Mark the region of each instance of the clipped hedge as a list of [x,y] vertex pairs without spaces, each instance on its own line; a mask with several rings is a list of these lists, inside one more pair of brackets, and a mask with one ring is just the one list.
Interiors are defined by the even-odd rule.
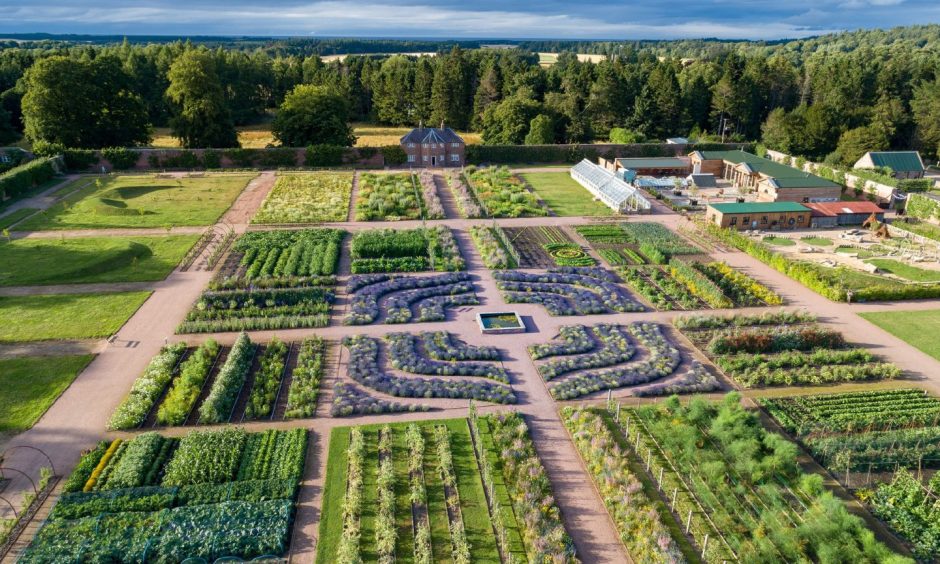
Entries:
[[56,157],[42,157],[16,167],[0,175],[0,201],[20,196],[32,188],[51,179],[57,174]]
[[139,159],[140,153],[128,148],[115,147],[102,149],[101,156],[110,163],[114,169],[125,170],[134,167]]
[[304,156],[305,166],[312,167],[317,167],[338,166],[343,164],[345,155],[347,148],[339,146],[325,145],[311,145],[306,148]]
[[752,150],[752,144],[714,144],[710,143],[682,145],[659,143],[643,143],[624,145],[561,144],[555,145],[467,145],[466,150],[466,161],[470,164],[492,163],[507,164],[530,163],[576,163],[586,158],[595,160],[599,157],[609,158],[652,157],[669,157],[686,154],[696,150],[720,150],[735,149]]

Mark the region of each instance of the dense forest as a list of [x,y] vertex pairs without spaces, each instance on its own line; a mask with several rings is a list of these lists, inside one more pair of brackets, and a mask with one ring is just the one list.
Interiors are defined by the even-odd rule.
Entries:
[[[0,43],[0,139],[6,143],[24,133],[32,143],[82,147],[146,144],[151,127],[168,127],[189,146],[237,144],[233,126],[258,122],[283,105],[290,92],[302,85],[291,100],[290,132],[281,140],[348,143],[351,134],[336,122],[351,120],[396,125],[445,122],[456,129],[481,131],[485,143],[500,144],[657,140],[672,136],[692,136],[698,139],[760,140],[769,147],[819,160],[850,163],[866,150],[915,147],[934,159],[940,147],[940,25],[835,34],[793,41],[739,42],[708,40],[601,42],[513,42],[513,48],[487,48],[484,42],[407,41],[343,39],[220,39],[197,41],[80,41],[56,38]],[[560,52],[556,64],[540,66],[537,52]],[[607,54],[601,63],[580,62],[574,53]],[[438,56],[376,55],[394,52],[434,52]],[[358,53],[327,62],[321,56],[338,53]],[[317,112],[315,121],[303,117]]]

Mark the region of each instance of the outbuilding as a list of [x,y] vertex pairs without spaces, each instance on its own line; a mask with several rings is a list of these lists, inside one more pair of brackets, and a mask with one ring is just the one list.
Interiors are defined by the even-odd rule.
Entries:
[[616,172],[629,170],[634,171],[636,175],[645,176],[687,176],[691,171],[691,163],[689,157],[652,157],[648,158],[615,158]]
[[917,151],[879,151],[865,153],[854,165],[855,169],[891,168],[894,177],[900,179],[916,179],[923,178],[925,169],[922,159]]
[[787,201],[796,202],[829,201],[839,199],[842,188],[839,184],[810,173],[740,150],[728,151],[696,151],[690,154],[691,163],[695,174],[708,173],[729,181],[743,193],[756,192],[758,201],[767,202]]
[[747,202],[745,203],[724,203],[708,204],[706,211],[706,220],[723,228],[731,228],[739,230],[757,229],[766,230],[778,230],[785,229],[806,228],[810,226],[811,209],[794,202]]
[[812,211],[811,220],[811,227],[821,228],[854,225],[862,225],[874,213],[879,222],[884,222],[884,210],[872,202],[866,201],[840,201],[838,202],[821,202],[804,204]]

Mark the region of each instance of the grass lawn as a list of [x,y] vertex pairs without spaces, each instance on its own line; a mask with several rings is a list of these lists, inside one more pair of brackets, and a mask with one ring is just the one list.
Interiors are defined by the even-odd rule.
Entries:
[[612,215],[612,210],[599,202],[595,201],[592,195],[576,182],[565,172],[541,172],[537,173],[526,173],[520,175],[534,190],[539,197],[559,216],[605,216]]
[[0,327],[0,342],[11,342],[68,339],[100,338],[109,336],[117,331],[136,311],[150,295],[150,291],[98,294],[68,294],[0,297],[0,317],[4,322]]
[[881,270],[895,275],[904,279],[916,282],[940,282],[940,271],[924,269],[891,259],[870,259],[865,262],[875,265]]
[[796,244],[793,240],[785,237],[771,236],[766,236],[761,240],[765,243],[775,246],[792,246]]
[[76,355],[72,356],[28,357],[0,360],[0,431],[23,431],[31,428],[92,359],[95,355]]
[[36,196],[63,181],[63,178],[57,176],[27,190],[23,193],[16,196],[0,202],[0,211],[1,211],[24,199]]
[[853,247],[849,246],[838,246],[835,250],[836,253],[847,254],[857,254],[858,258],[864,259],[869,258],[876,255],[871,251],[866,249]]
[[0,230],[8,229],[18,222],[33,214],[38,210],[34,208],[21,208],[0,218]]
[[155,175],[126,175],[98,178],[53,206],[19,225],[17,230],[50,230],[106,228],[159,228],[169,226],[191,226],[212,225],[226,211],[254,174],[209,174],[201,177],[181,178],[159,178]]
[[909,217],[908,221],[898,221],[892,222],[892,226],[909,231],[927,238],[940,241],[940,227],[931,223],[923,221],[911,219]]
[[936,336],[940,331],[940,310],[925,310],[923,311],[900,311],[861,313],[859,315],[870,322],[940,361],[940,340]]
[[[466,419],[448,420],[414,422],[421,428],[425,439],[424,468],[432,546],[436,561],[450,562],[451,546],[443,484],[437,465],[437,453],[433,433],[433,425],[445,424],[450,431],[451,450],[464,524],[474,562],[500,562],[478,466],[474,454]],[[339,427],[331,432],[316,561],[322,563],[333,562],[342,533],[342,507],[346,488],[349,427]],[[366,453],[363,468],[363,480],[360,551],[364,561],[376,561],[375,517],[378,500],[376,486],[378,432],[384,424],[362,426]],[[407,461],[408,452],[403,439],[408,423],[390,424],[393,436],[392,460],[396,473],[396,519],[398,534],[395,551],[399,561],[412,561],[414,541],[411,526],[407,465],[398,463],[399,459]]]
[[11,241],[0,241],[0,264],[5,265],[0,271],[0,286],[16,286],[85,283],[153,281],[165,278],[176,266],[199,237],[195,235],[171,236],[136,237],[100,237],[57,239],[15,239]]
[[821,237],[802,237],[800,241],[808,245],[819,246],[830,246],[833,244],[832,240],[827,238]]

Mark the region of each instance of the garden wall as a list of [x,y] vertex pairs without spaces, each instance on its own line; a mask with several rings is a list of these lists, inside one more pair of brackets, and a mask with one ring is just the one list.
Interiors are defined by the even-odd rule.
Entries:
[[695,150],[730,150],[734,149],[753,150],[753,145],[744,143],[708,144],[686,144],[645,143],[641,144],[567,144],[545,145],[467,145],[467,164],[574,164],[586,158],[595,162],[598,158],[608,159],[638,157],[669,157],[686,155]]

